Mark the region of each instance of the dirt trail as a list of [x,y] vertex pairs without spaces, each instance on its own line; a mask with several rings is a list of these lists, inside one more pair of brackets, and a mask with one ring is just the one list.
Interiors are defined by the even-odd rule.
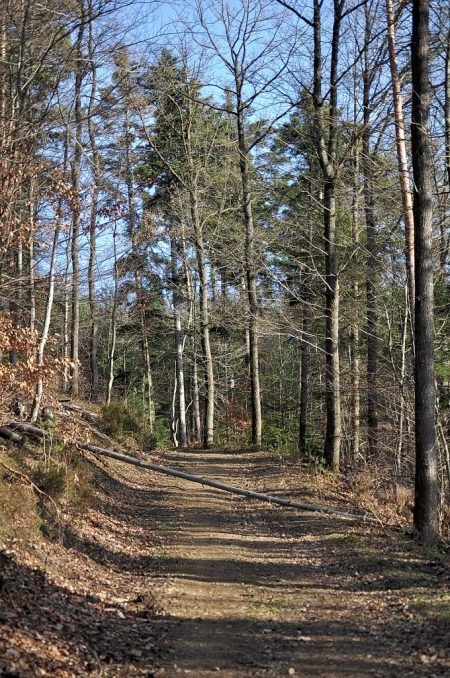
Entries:
[[[404,549],[398,538],[386,537],[379,528],[355,524],[347,520],[296,511],[235,497],[178,479],[166,477],[100,458],[94,462],[96,499],[92,507],[66,530],[64,544],[44,540],[23,553],[0,553],[0,676],[69,678],[79,676],[170,678],[183,674],[198,678],[221,676],[227,678],[299,676],[337,678],[344,676],[450,676],[450,613],[441,606],[450,600],[448,570],[440,559]],[[292,499],[354,508],[342,498],[321,495],[313,478],[264,454],[182,451],[165,453],[158,461],[195,473],[253,489],[282,494]]]
[[[370,548],[363,542],[370,529],[347,521],[287,510],[203,489],[183,481],[172,480],[167,485],[161,527],[169,532],[169,541],[160,552],[161,569],[169,579],[165,599],[169,620],[170,655],[160,675],[171,676],[188,673],[197,678],[217,675],[233,678],[248,676],[275,677],[286,675],[328,677],[351,676],[448,675],[449,664],[444,630],[431,619],[418,625],[418,619],[409,609],[408,591],[413,587],[429,586],[434,575],[419,565],[394,553],[385,552],[386,544]],[[265,460],[252,454],[199,453],[172,453],[171,463],[190,472],[232,483],[272,491],[282,489],[286,482],[281,471],[259,472]]]

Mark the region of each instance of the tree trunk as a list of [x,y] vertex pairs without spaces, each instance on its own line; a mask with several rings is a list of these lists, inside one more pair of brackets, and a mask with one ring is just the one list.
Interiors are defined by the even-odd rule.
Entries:
[[129,114],[129,91],[127,87],[124,97],[125,114],[124,125],[125,160],[126,164],[125,171],[126,179],[128,216],[127,217],[129,234],[131,240],[132,252],[135,258],[134,265],[134,274],[136,294],[136,304],[141,326],[143,356],[147,377],[147,400],[149,412],[149,428],[153,432],[155,421],[155,409],[153,395],[153,383],[152,368],[149,344],[145,315],[145,301],[139,257],[139,245],[137,235],[137,216],[131,145],[132,141]]
[[70,386],[70,382],[69,367],[68,363],[70,355],[69,315],[69,268],[70,264],[69,259],[69,253],[67,249],[66,255],[67,257],[64,279],[63,308],[63,352],[64,364],[62,382],[62,387],[63,393],[68,393]]
[[206,448],[212,446],[214,438],[214,404],[215,394],[213,365],[210,341],[209,324],[208,281],[208,275],[204,247],[202,229],[197,212],[195,194],[191,193],[191,209],[194,225],[196,257],[199,276],[200,318],[200,323],[202,350],[205,368],[206,384],[206,404],[205,411],[204,444]]
[[[359,453],[360,445],[360,348],[359,315],[359,303],[360,291],[358,274],[356,274],[352,283],[353,297],[355,306],[354,317],[350,331],[351,384],[351,416],[352,438],[352,456],[355,460]],[[359,153],[359,148],[355,148],[354,171],[354,178],[352,202],[352,245],[355,252],[359,251],[360,244],[359,231],[359,174],[360,170]],[[355,93],[355,105],[356,103],[356,91]]]
[[445,110],[445,132],[446,154],[447,185],[448,196],[450,194],[450,27],[447,34],[446,56],[445,63],[445,104],[444,102]]
[[373,168],[370,149],[371,125],[371,111],[370,94],[371,76],[369,48],[371,34],[370,17],[366,8],[365,44],[364,49],[363,95],[363,132],[362,137],[364,209],[366,228],[367,273],[366,282],[367,316],[367,425],[368,457],[376,456],[378,449],[378,387],[377,383],[378,359],[377,308],[376,295],[378,272],[376,233],[376,223],[373,188]]
[[171,254],[172,276],[172,287],[173,285],[172,297],[174,320],[175,354],[175,359],[176,379],[178,400],[179,442],[182,447],[187,447],[186,406],[183,359],[183,341],[180,304],[181,300],[180,295],[180,285],[178,267],[178,249],[175,237],[171,237]]
[[441,219],[441,270],[445,273],[450,243],[450,237],[449,233],[450,229],[450,27],[447,33],[445,64],[445,91],[444,95],[445,139],[446,167],[446,184],[444,209],[447,216]]
[[[58,221],[55,230],[52,247],[49,275],[49,281],[44,321],[43,327],[40,340],[37,351],[37,363],[38,367],[42,368],[46,343],[47,343],[53,307],[55,280],[55,276],[57,252],[60,230],[60,225]],[[37,382],[33,404],[32,408],[31,421],[36,422],[39,414],[40,406],[43,393],[43,380],[41,376]]]
[[201,412],[200,403],[200,392],[198,370],[197,348],[195,338],[195,327],[194,325],[193,350],[192,379],[192,390],[193,412],[194,441],[199,442],[202,438]]
[[178,439],[178,420],[176,414],[176,404],[178,387],[177,378],[177,367],[175,363],[174,379],[173,384],[172,394],[171,409],[171,413],[170,428],[172,436],[172,440],[174,447],[178,448],[179,444]]
[[80,379],[79,352],[80,303],[79,233],[81,222],[80,170],[82,150],[82,133],[83,123],[81,90],[85,67],[83,59],[83,39],[85,24],[85,15],[84,0],[81,0],[80,5],[81,10],[80,25],[78,32],[76,46],[75,101],[75,140],[74,155],[72,163],[72,186],[74,197],[72,224],[72,240],[71,244],[72,264],[72,284],[71,307],[72,312],[71,325],[71,353],[72,369],[70,390],[72,395],[77,396],[79,393]]
[[29,208],[30,236],[28,254],[29,278],[29,295],[30,317],[29,325],[31,330],[34,331],[36,323],[36,300],[35,277],[34,245],[35,223],[35,210],[34,187],[33,179],[31,179],[29,186],[29,199],[30,203]]
[[148,418],[149,430],[153,433],[155,426],[155,406],[153,396],[153,379],[150,355],[150,349],[147,334],[143,331],[143,346],[144,360],[146,371],[146,382],[144,382],[144,391],[146,389],[146,395],[144,392],[144,400],[148,409]]
[[414,208],[416,275],[415,351],[415,413],[416,461],[414,523],[422,542],[431,545],[438,539],[438,491],[437,448],[435,418],[436,398],[435,386],[434,335],[433,243],[432,222],[432,170],[429,131],[429,107],[430,99],[429,76],[429,0],[413,0],[412,11],[412,27],[411,60],[413,93],[412,100],[411,134],[414,183]]
[[326,330],[325,344],[326,360],[326,430],[324,453],[327,465],[334,470],[338,470],[340,461],[341,427],[340,372],[339,339],[339,286],[337,260],[336,233],[336,211],[335,186],[333,180],[325,183],[324,202],[325,272],[326,288]]
[[111,315],[110,332],[110,346],[108,362],[109,367],[108,370],[109,375],[108,380],[106,396],[106,405],[109,405],[111,402],[114,379],[114,368],[117,333],[117,316],[118,294],[118,272],[117,249],[116,239],[117,237],[117,222],[114,223],[113,239],[114,261],[114,289],[113,306]]
[[192,404],[192,424],[191,428],[192,432],[191,438],[198,444],[202,438],[200,399],[200,393],[198,371],[197,344],[197,329],[195,299],[195,286],[188,264],[186,248],[186,241],[184,224],[182,225],[181,232],[181,250],[183,270],[186,286],[186,294],[189,310],[189,316],[188,327],[191,337],[191,353],[192,367],[191,382]]
[[97,93],[97,68],[94,58],[93,27],[93,13],[92,0],[89,0],[89,23],[88,56],[90,63],[92,77],[88,111],[88,129],[90,145],[92,156],[92,175],[91,208],[89,230],[89,248],[88,281],[90,317],[90,349],[89,353],[90,371],[90,398],[97,401],[99,386],[98,351],[98,326],[95,281],[96,249],[96,233],[100,175],[100,161],[96,137],[97,131],[95,127],[93,118]]
[[403,322],[401,348],[400,376],[399,378],[400,400],[399,427],[397,448],[396,449],[396,458],[397,470],[400,475],[402,466],[403,436],[406,404],[405,391],[406,361],[406,354],[408,330],[408,323],[409,301],[408,287],[406,284],[405,289],[405,309]]
[[397,62],[396,41],[395,33],[396,21],[392,0],[386,0],[387,33],[390,65],[395,124],[397,157],[405,228],[405,252],[409,301],[412,323],[414,322],[415,291],[415,267],[414,244],[414,220],[408,161],[406,149],[405,129],[403,111],[403,106]]
[[309,511],[350,518],[354,520],[359,520],[373,524],[378,524],[381,522],[376,518],[367,514],[344,511],[333,508],[296,502],[282,497],[265,494],[246,489],[233,486],[201,476],[190,474],[180,470],[161,465],[155,464],[118,452],[93,445],[84,443],[80,445],[81,449],[139,467],[149,469],[162,474],[178,478],[228,492],[232,494],[254,499],[304,511]]
[[242,206],[245,229],[245,261],[249,316],[248,321],[249,358],[250,374],[251,398],[252,430],[252,443],[259,447],[262,441],[262,418],[260,388],[258,330],[258,317],[259,313],[256,280],[254,246],[254,226],[249,175],[249,167],[248,152],[246,143],[242,101],[240,97],[242,85],[238,76],[235,77],[238,95],[237,129],[238,133],[239,161],[242,186]]
[[301,357],[300,361],[301,365],[300,401],[299,424],[299,434],[298,445],[300,457],[305,458],[307,455],[307,445],[306,441],[307,431],[307,415],[309,392],[309,342],[308,338],[309,328],[309,315],[308,300],[305,298],[303,306],[302,331],[301,350]]
[[325,263],[325,317],[326,321],[325,334],[325,352],[326,356],[325,377],[326,429],[324,447],[324,455],[327,465],[334,470],[339,470],[341,439],[340,358],[339,353],[339,279],[336,226],[336,198],[337,134],[338,127],[337,110],[338,62],[339,56],[340,32],[343,4],[340,0],[333,0],[334,11],[330,66],[330,91],[329,110],[327,114],[327,129],[325,133],[322,91],[321,9],[322,3],[318,0],[314,0],[314,17],[313,21],[314,41],[314,74],[313,97],[316,144],[323,177],[324,203],[324,241]]

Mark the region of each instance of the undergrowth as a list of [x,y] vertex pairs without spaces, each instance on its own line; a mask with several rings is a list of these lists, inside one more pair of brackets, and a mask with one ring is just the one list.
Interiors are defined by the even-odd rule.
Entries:
[[[38,508],[38,499],[31,486],[26,486],[1,466],[0,469],[0,546],[12,541],[17,541],[20,535],[21,543],[28,543],[38,538],[40,528],[42,523]],[[14,461],[5,454],[0,454],[0,460],[14,471],[19,470]]]
[[39,538],[40,533],[50,538],[61,538],[65,523],[75,516],[86,511],[92,501],[92,488],[95,481],[92,468],[88,461],[80,456],[79,450],[50,438],[39,442],[28,440],[19,452],[17,447],[4,448],[0,458],[5,466],[0,466],[0,545],[17,540],[18,535],[20,543],[26,543]]
[[104,406],[101,411],[101,425],[104,432],[111,436],[118,437],[131,436],[136,443],[140,447],[145,451],[151,451],[159,447],[168,445],[168,432],[166,428],[158,418],[155,422],[152,430],[147,419],[143,418],[142,413],[130,406],[122,402],[114,401],[108,405]]

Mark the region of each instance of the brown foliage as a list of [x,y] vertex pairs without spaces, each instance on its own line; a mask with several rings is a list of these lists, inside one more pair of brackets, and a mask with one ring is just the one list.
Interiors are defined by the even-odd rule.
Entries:
[[[51,351],[47,352],[43,364],[39,366],[36,351],[39,339],[36,332],[27,327],[16,327],[10,313],[1,313],[0,318],[0,343],[3,353],[3,358],[0,364],[0,406],[4,407],[15,399],[27,399],[33,394],[37,380],[41,379],[46,383],[50,382],[54,377],[62,371],[66,361],[53,355]],[[18,357],[15,364],[11,363],[7,357],[14,350]]]

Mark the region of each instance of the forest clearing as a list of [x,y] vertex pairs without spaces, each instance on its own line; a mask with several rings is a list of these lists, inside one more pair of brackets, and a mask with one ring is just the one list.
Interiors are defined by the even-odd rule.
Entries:
[[12,678],[91,676],[262,676],[448,676],[450,665],[450,5],[437,0],[1,0],[0,5],[0,675]]

